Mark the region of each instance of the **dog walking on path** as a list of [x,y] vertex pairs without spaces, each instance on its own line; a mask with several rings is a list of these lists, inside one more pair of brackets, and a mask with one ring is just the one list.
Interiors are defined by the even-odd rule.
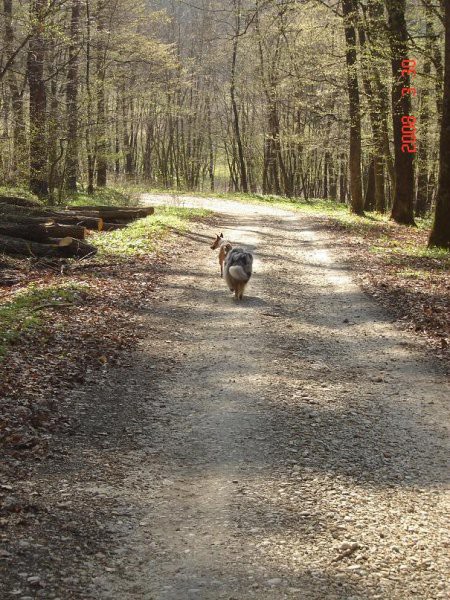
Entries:
[[219,235],[216,235],[216,238],[211,245],[211,249],[219,249],[219,261],[221,273],[221,277],[225,276],[226,282],[231,292],[234,292],[235,298],[241,300],[243,297],[244,290],[246,285],[251,278],[252,272],[253,257],[251,253],[240,247],[233,248],[230,242],[223,238],[223,232]]
[[244,290],[246,285],[251,278],[252,272],[253,257],[251,253],[242,248],[238,247],[228,252],[225,260],[224,269],[226,282],[231,291],[235,292],[235,298],[241,300],[243,297]]
[[210,247],[214,250],[218,248],[219,250],[219,262],[221,274],[221,277],[223,277],[223,272],[224,262],[226,257],[228,253],[232,248],[232,246],[230,242],[224,239],[222,232],[220,235],[216,235],[216,239],[213,242]]

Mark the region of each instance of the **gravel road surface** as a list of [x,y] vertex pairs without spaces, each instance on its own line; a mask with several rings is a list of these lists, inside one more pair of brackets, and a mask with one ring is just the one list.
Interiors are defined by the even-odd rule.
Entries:
[[[193,224],[191,231],[178,236],[176,260],[170,262],[141,322],[147,336],[123,367],[111,370],[106,378],[73,392],[82,417],[78,433],[66,442],[65,456],[42,468],[34,484],[52,506],[66,505],[70,515],[47,531],[42,551],[35,549],[34,572],[28,568],[16,598],[151,600],[233,600],[294,598],[301,600],[426,600],[448,598],[448,420],[449,381],[440,367],[428,358],[423,345],[394,325],[392,318],[358,288],[350,273],[341,266],[324,229],[313,218],[270,207],[207,199],[145,196],[147,204],[164,203],[211,207],[218,213],[217,226],[226,238],[255,252],[254,274],[242,302],[236,301],[219,276],[218,255],[208,247],[217,230],[205,224]],[[9,588],[1,598],[14,598]],[[64,557],[73,552],[70,566]]]

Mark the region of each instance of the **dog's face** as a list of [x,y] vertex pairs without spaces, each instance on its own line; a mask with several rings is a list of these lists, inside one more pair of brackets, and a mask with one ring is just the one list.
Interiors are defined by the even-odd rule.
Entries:
[[223,239],[223,233],[219,234],[221,235],[216,235],[216,237],[212,244],[211,244],[210,248],[214,250],[218,248],[220,245]]

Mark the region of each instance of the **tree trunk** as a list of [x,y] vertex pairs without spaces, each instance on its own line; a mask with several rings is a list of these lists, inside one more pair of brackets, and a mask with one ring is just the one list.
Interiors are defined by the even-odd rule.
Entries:
[[395,186],[395,171],[390,146],[388,121],[389,109],[389,100],[388,91],[378,68],[377,63],[383,64],[385,60],[383,50],[388,42],[384,10],[384,0],[367,0],[366,27],[363,31],[367,33],[370,51],[364,65],[364,50],[363,54],[363,65],[362,72],[364,85],[369,81],[369,89],[365,91],[370,95],[371,122],[375,124],[374,133],[374,138],[376,150],[375,161],[375,181],[376,211],[384,213],[387,206],[385,174],[385,162],[392,185]]
[[[93,103],[93,97],[91,86],[91,19],[90,0],[85,0],[86,16],[86,63],[85,63],[87,102],[87,118],[89,125],[92,123]],[[94,194],[94,165],[95,161],[94,157],[93,146],[91,131],[91,127],[88,125],[85,129],[85,138],[87,158],[87,171],[88,181],[87,190],[88,194]]]
[[382,156],[376,155],[374,158],[374,166],[375,188],[375,210],[381,213],[386,213],[386,208],[385,183],[384,166]]
[[383,94],[379,88],[377,90],[376,77],[373,83],[370,75],[371,71],[376,72],[376,67],[371,63],[366,42],[366,31],[361,25],[358,30],[361,48],[362,78],[364,88],[369,106],[369,112],[373,135],[374,145],[374,155],[369,172],[369,176],[373,176],[373,197],[368,197],[366,191],[365,206],[366,210],[372,210],[376,209],[382,213],[385,209],[385,193],[383,160],[385,148],[385,144],[383,138]]
[[361,169],[361,127],[360,104],[357,70],[356,39],[355,24],[358,9],[356,0],[343,0],[342,6],[343,8],[346,48],[347,77],[349,101],[350,131],[350,182],[351,204],[351,211],[356,214],[363,215],[363,199]]
[[106,158],[107,144],[105,104],[105,58],[106,46],[104,38],[106,29],[105,16],[106,5],[104,0],[99,0],[97,7],[97,25],[98,39],[96,63],[97,63],[97,159],[97,187],[105,187],[107,182],[107,162]]
[[[58,164],[64,151],[61,144],[61,149],[58,143],[59,128],[60,124],[59,112],[57,72],[53,72],[50,82],[49,97],[48,131],[47,135],[48,143],[48,164],[49,162],[48,177],[49,202],[50,206],[56,204],[55,190],[58,186]],[[49,45],[49,58],[54,65],[55,60],[55,48],[54,40],[50,40]]]
[[375,161],[373,157],[368,168],[368,174],[364,205],[364,209],[368,211],[373,211],[375,207]]
[[450,146],[449,142],[450,136],[450,6],[448,2],[445,5],[445,62],[443,108],[441,126],[440,151],[440,172],[435,214],[433,226],[429,240],[429,246],[435,246],[450,249]]
[[[16,73],[10,69],[7,73],[6,78],[10,89],[14,123],[13,126],[13,158],[12,163],[13,177],[15,181],[20,181],[24,175],[26,159],[26,141],[25,122],[23,102],[23,94],[18,85]],[[4,22],[4,48],[5,56],[7,60],[11,58],[13,51],[14,38],[12,4],[12,0],[3,0]]]
[[346,202],[347,189],[346,180],[346,172],[345,155],[341,153],[340,162],[339,187],[339,202],[343,204]]
[[241,188],[244,193],[249,193],[247,174],[242,141],[239,120],[239,114],[236,99],[236,69],[238,45],[240,35],[241,13],[241,0],[234,0],[234,4],[236,23],[235,35],[233,41],[232,62],[231,75],[230,92],[233,116],[233,127],[237,146]]
[[403,88],[409,88],[411,80],[409,75],[402,76],[402,61],[408,60],[408,35],[405,18],[405,0],[386,0],[389,22],[392,73],[393,77],[392,94],[392,105],[395,163],[395,186],[394,201],[390,217],[400,224],[415,225],[413,212],[414,208],[414,172],[413,153],[402,151],[402,117],[411,115],[411,98],[409,94],[402,94]]
[[432,51],[432,46],[431,39],[434,34],[432,23],[432,15],[427,4],[426,11],[427,16],[426,29],[425,59],[423,66],[423,71],[425,78],[425,84],[421,93],[420,104],[420,129],[421,147],[420,156],[418,162],[417,193],[415,209],[415,215],[421,217],[426,214],[429,204],[428,200],[429,192],[428,157],[428,136],[430,115],[428,82],[431,74],[431,63],[430,58]]
[[81,11],[80,0],[72,0],[69,58],[66,94],[67,116],[67,142],[66,165],[65,169],[66,173],[66,184],[68,191],[77,192],[78,149],[78,87],[79,57],[80,13]]
[[45,10],[47,6],[46,0],[34,0],[30,6],[32,26],[32,34],[30,40],[27,61],[27,73],[30,97],[29,103],[30,111],[30,177],[29,182],[30,190],[39,197],[48,197],[48,157],[47,134],[46,101],[46,91],[44,77],[44,70],[46,50],[45,33]]

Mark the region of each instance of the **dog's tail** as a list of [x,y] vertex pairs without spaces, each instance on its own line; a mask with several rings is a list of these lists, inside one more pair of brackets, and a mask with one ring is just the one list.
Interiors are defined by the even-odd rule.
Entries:
[[231,266],[228,270],[232,278],[238,281],[244,282],[248,282],[251,276],[251,273],[247,273],[242,266]]

